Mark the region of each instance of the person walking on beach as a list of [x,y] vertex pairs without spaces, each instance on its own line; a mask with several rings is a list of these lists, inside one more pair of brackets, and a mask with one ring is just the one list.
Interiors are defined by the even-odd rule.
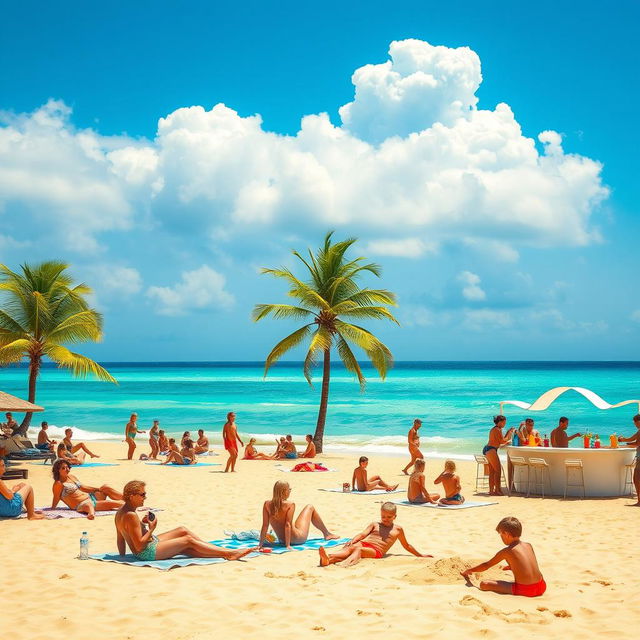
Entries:
[[515,428],[513,427],[509,429],[506,435],[503,434],[502,430],[506,424],[506,417],[502,415],[498,415],[494,417],[494,424],[489,433],[488,444],[484,447],[482,452],[486,457],[489,463],[489,495],[503,495],[501,488],[501,465],[497,450],[510,442]]
[[415,461],[419,458],[424,459],[421,451],[420,450],[420,438],[418,432],[422,425],[422,421],[419,419],[415,419],[412,427],[409,431],[407,436],[408,438],[408,447],[411,458],[410,462],[405,467],[402,472],[406,475],[408,475],[408,469],[415,464]]
[[125,556],[127,544],[137,560],[148,561],[168,559],[178,555],[204,558],[217,557],[235,561],[258,548],[234,550],[218,547],[202,540],[183,526],[158,535],[154,534],[158,521],[154,513],[145,515],[141,521],[135,510],[143,506],[146,497],[145,482],[134,480],[126,484],[123,491],[125,503],[116,514],[115,519],[118,552],[121,556]]
[[633,419],[635,427],[637,431],[633,436],[627,437],[618,437],[618,442],[626,442],[628,447],[636,447],[636,462],[633,476],[633,480],[637,496],[637,503],[633,506],[640,506],[640,414],[636,414]]
[[126,425],[125,430],[125,440],[128,445],[128,460],[132,460],[133,454],[136,447],[135,442],[135,438],[138,433],[145,433],[145,431],[139,430],[137,426],[137,413],[132,413],[129,421]]
[[154,420],[151,428],[149,431],[149,443],[151,450],[150,459],[157,460],[157,457],[160,450],[159,447],[159,420]]
[[277,481],[274,485],[272,499],[264,502],[263,509],[263,521],[260,536],[260,548],[264,545],[269,525],[271,525],[280,542],[290,549],[292,545],[300,545],[307,541],[311,524],[322,532],[325,541],[340,538],[329,531],[314,506],[309,504],[304,507],[294,522],[295,503],[287,501],[291,493],[291,486],[285,481]]
[[230,411],[227,415],[227,421],[223,428],[222,436],[225,450],[228,452],[229,456],[225,469],[225,473],[230,471],[235,472],[235,465],[238,455],[238,443],[244,448],[244,444],[237,432],[235,421],[236,414]]

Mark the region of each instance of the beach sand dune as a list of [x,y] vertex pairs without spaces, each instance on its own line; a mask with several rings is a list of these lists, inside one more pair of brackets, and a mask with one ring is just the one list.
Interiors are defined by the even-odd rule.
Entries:
[[[572,500],[502,497],[495,506],[450,512],[399,507],[397,522],[404,527],[408,540],[419,550],[435,558],[413,558],[397,544],[386,559],[364,561],[354,568],[318,567],[318,553],[311,551],[262,556],[239,562],[175,569],[167,572],[76,559],[81,531],[88,530],[92,553],[116,551],[113,518],[38,521],[0,521],[4,600],[3,627],[15,640],[60,639],[237,638],[298,636],[341,639],[349,635],[394,638],[440,637],[523,638],[542,633],[550,636],[635,638],[640,594],[640,560],[634,550],[640,510],[628,507],[631,499]],[[262,505],[276,480],[287,479],[298,508],[312,502],[334,533],[350,537],[376,518],[384,496],[346,496],[316,490],[350,480],[356,457],[329,455],[321,459],[338,474],[281,474],[272,462],[239,462],[237,474],[220,474],[221,468],[169,469],[120,460],[117,467],[78,469],[75,474],[88,483],[108,483],[121,488],[130,478],[147,481],[147,506],[158,507],[159,532],[182,524],[207,539],[224,538],[224,530],[259,528]],[[542,598],[528,599],[485,593],[466,585],[459,573],[463,567],[489,558],[501,545],[494,526],[505,515],[517,516],[524,523],[524,538],[533,544],[549,589]],[[51,503],[50,466],[28,465],[39,506]],[[405,462],[397,458],[370,455],[370,471],[393,479]],[[471,498],[476,464],[459,462],[464,494]],[[122,444],[95,443],[104,462],[122,458]],[[427,460],[427,479],[436,477],[441,469],[442,461]],[[483,575],[491,579],[509,579],[510,573],[494,569]]]

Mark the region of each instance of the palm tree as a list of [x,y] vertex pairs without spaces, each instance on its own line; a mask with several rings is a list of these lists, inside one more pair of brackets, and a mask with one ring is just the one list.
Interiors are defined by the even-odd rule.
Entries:
[[[4,308],[0,309],[0,365],[5,365],[27,359],[29,364],[28,402],[35,402],[37,380],[43,357],[47,357],[60,367],[70,369],[76,377],[85,377],[90,374],[101,380],[116,383],[115,379],[102,367],[91,359],[67,349],[63,343],[77,343],[102,340],[102,315],[90,307],[84,296],[91,293],[91,289],[84,284],[74,284],[72,278],[65,272],[69,265],[58,261],[48,261],[33,265],[21,265],[22,274],[13,272],[6,266],[0,263],[0,293],[5,292]],[[27,412],[19,430],[24,436],[30,423],[32,414]]]
[[265,377],[271,366],[289,350],[310,339],[308,350],[304,362],[304,376],[312,385],[312,369],[321,353],[323,358],[323,375],[320,404],[314,440],[318,453],[322,451],[329,392],[331,352],[334,345],[347,370],[355,374],[363,391],[366,381],[349,343],[353,343],[364,351],[383,380],[393,361],[391,352],[381,341],[365,328],[345,321],[340,318],[365,319],[387,319],[398,323],[385,305],[396,305],[395,295],[388,290],[360,288],[356,281],[365,271],[380,277],[381,270],[378,264],[364,263],[364,257],[347,260],[344,255],[357,239],[352,238],[332,244],[332,231],[325,236],[324,245],[314,254],[310,249],[308,259],[303,258],[296,250],[292,254],[304,264],[311,278],[307,281],[301,280],[288,269],[262,269],[262,273],[284,279],[290,287],[288,295],[299,300],[299,305],[281,304],[256,304],[253,313],[254,322],[271,315],[279,319],[311,320],[280,341],[270,352],[265,363]]

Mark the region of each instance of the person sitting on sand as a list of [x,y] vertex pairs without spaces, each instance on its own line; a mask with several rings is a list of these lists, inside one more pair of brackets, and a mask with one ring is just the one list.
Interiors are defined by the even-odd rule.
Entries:
[[158,432],[158,442],[159,450],[160,454],[164,455],[170,450],[170,446],[169,441],[166,435],[164,430],[160,429]]
[[53,451],[56,445],[56,441],[49,438],[47,433],[48,425],[47,421],[41,421],[41,429],[38,434],[36,448],[40,450],[47,451]]
[[249,442],[245,448],[244,457],[243,459],[248,460],[271,460],[275,459],[274,456],[270,456],[266,454],[258,452],[255,446],[256,438],[251,437]]
[[[0,517],[17,517],[21,515],[23,508],[26,510],[28,519],[33,520],[44,519],[44,514],[40,511],[36,511],[34,506],[35,505],[33,488],[28,483],[20,482],[10,487],[5,482],[0,479]],[[4,459],[0,457],[0,478],[5,474],[6,468]]]
[[81,513],[85,513],[90,520],[94,519],[96,511],[107,511],[120,508],[123,504],[123,495],[106,484],[98,487],[82,484],[76,477],[70,473],[70,465],[65,459],[58,459],[53,463],[52,472],[54,480],[52,488],[53,495],[52,508],[55,508],[61,499],[69,508]]
[[83,464],[86,456],[83,450],[74,455],[68,451],[64,443],[60,442],[57,447],[56,455],[58,459],[67,461],[71,466],[78,466]]
[[223,427],[222,437],[225,449],[228,453],[229,457],[225,468],[225,472],[235,472],[235,466],[238,455],[238,441],[243,448],[244,444],[238,434],[235,422],[236,413],[230,411],[227,415],[227,421]]
[[618,442],[625,442],[628,447],[636,447],[635,463],[636,461],[633,477],[633,481],[637,496],[638,502],[633,506],[640,506],[640,414],[638,414],[633,417],[634,424],[637,431],[635,434],[629,437],[618,437]]
[[507,566],[502,569],[513,572],[515,582],[501,581],[481,581],[478,588],[483,591],[491,591],[502,594],[520,595],[530,597],[542,596],[546,590],[546,584],[540,571],[532,545],[521,540],[522,526],[519,520],[514,517],[506,517],[499,522],[496,529],[506,547],[501,550],[490,560],[468,569],[462,572],[462,576],[470,583],[470,575],[485,571],[503,560],[507,562]]
[[566,432],[569,423],[569,419],[565,417],[561,417],[559,420],[559,425],[550,433],[551,445],[553,447],[564,448],[568,448],[568,442],[583,435],[579,431],[568,437]]
[[285,437],[281,437],[275,440],[277,446],[275,451],[273,455],[274,459],[282,459],[285,457],[286,449],[286,441]]
[[397,515],[396,510],[396,505],[390,502],[385,502],[381,507],[380,522],[373,522],[362,532],[350,540],[340,549],[335,552],[327,553],[324,547],[319,547],[320,566],[325,567],[331,564],[340,563],[344,566],[353,566],[363,558],[382,558],[398,539],[406,550],[418,557],[433,557],[419,552],[407,541],[403,528],[394,523]]
[[450,460],[446,460],[444,464],[444,471],[433,481],[437,484],[442,483],[445,491],[445,496],[438,501],[443,505],[460,505],[464,503],[464,498],[461,494],[461,484],[459,476],[456,473],[456,465],[454,461]]
[[128,448],[127,459],[132,460],[133,455],[136,447],[135,442],[135,438],[138,433],[145,433],[145,431],[138,429],[137,424],[137,413],[132,413],[128,422],[125,427],[125,440],[128,444]]
[[150,459],[157,460],[157,457],[160,451],[159,444],[159,420],[154,420],[152,426],[149,431],[149,444],[151,448]]
[[420,438],[418,431],[422,425],[422,421],[419,419],[415,419],[412,427],[409,431],[407,436],[409,453],[411,458],[409,462],[402,471],[406,475],[408,475],[408,469],[415,464],[415,461],[419,458],[424,459],[420,447]]
[[209,445],[209,440],[205,435],[203,429],[198,429],[198,437],[195,448],[196,454],[203,454],[208,452],[210,444]]
[[414,470],[409,479],[407,497],[409,502],[413,504],[422,504],[427,503],[436,504],[440,496],[438,493],[431,494],[426,490],[424,473],[425,465],[425,460],[421,458],[416,458],[414,465]]
[[185,442],[187,439],[191,440],[191,438],[190,431],[185,431],[183,434],[183,436],[181,438],[180,448],[184,448]]
[[290,434],[288,434],[285,439],[284,448],[284,459],[297,459],[298,455],[296,447],[294,443]]
[[502,430],[506,424],[506,417],[502,415],[498,415],[494,417],[494,424],[489,433],[488,444],[484,447],[482,452],[486,457],[489,464],[489,495],[504,495],[501,490],[501,465],[498,453],[499,448],[511,442],[512,435],[515,429],[511,427],[504,436]]
[[272,527],[279,541],[291,550],[291,545],[300,545],[307,541],[311,524],[322,532],[325,541],[340,538],[328,530],[314,506],[309,504],[304,507],[294,522],[295,503],[287,501],[292,491],[287,481],[277,481],[274,485],[272,499],[264,502],[263,509],[263,519],[259,542],[260,547],[264,547],[269,524]]
[[61,441],[68,453],[72,454],[76,454],[77,452],[81,451],[88,455],[92,458],[99,458],[100,456],[91,452],[83,442],[74,445],[72,441],[73,431],[70,427],[64,430],[65,438]]
[[137,560],[145,561],[164,560],[179,555],[204,558],[218,557],[230,560],[236,560],[256,550],[257,548],[234,550],[226,549],[207,543],[183,526],[158,535],[154,534],[158,521],[154,513],[151,519],[146,514],[141,521],[135,510],[143,506],[146,497],[145,482],[134,480],[125,485],[123,493],[125,503],[116,514],[115,519],[118,552],[121,556],[125,556],[127,544]]
[[305,438],[307,443],[306,449],[303,454],[298,457],[302,458],[316,458],[316,447],[311,434],[307,434]]
[[174,452],[178,452],[179,454],[179,449],[175,440],[175,438],[169,438],[168,443],[169,443],[169,447],[167,453],[167,455],[171,453],[172,451]]
[[394,491],[398,486],[398,484],[392,486],[386,483],[377,475],[368,478],[367,474],[368,458],[364,456],[359,458],[359,466],[354,469],[352,479],[352,486],[354,491],[359,491],[364,492],[379,489],[384,489],[387,491]]
[[178,465],[188,465],[197,463],[193,440],[185,439],[183,448],[179,451],[181,452],[171,450],[168,454],[165,461],[161,463],[162,465],[172,463]]

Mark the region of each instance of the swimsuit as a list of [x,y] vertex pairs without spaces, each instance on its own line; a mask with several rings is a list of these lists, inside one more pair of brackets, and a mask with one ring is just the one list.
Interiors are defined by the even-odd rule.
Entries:
[[486,455],[487,452],[491,450],[495,450],[496,451],[498,450],[497,447],[490,445],[485,445],[485,446],[482,451],[483,455]]
[[224,449],[230,452],[233,450],[237,453],[238,451],[236,440],[235,438],[233,439],[229,439],[225,438],[224,441]]
[[298,455],[297,452],[288,452],[285,454],[285,458],[290,459],[297,459]]
[[[61,498],[66,502],[64,498],[73,494],[81,488],[80,482],[68,480],[68,481],[62,483],[63,486],[61,494]],[[89,493],[87,498],[81,501],[75,508],[76,511],[80,512],[80,508],[88,505],[92,502],[94,509],[97,503],[97,499],[94,493]]]
[[177,465],[187,465],[195,463],[196,462],[190,459],[191,458],[183,457],[183,462],[181,462],[173,461],[172,464]]
[[546,590],[546,583],[542,577],[538,583],[530,584],[525,584],[513,583],[512,588],[512,595],[519,595],[529,597],[535,597],[543,595]]
[[374,550],[376,559],[380,559],[384,556],[380,550],[370,543],[363,541],[359,544],[364,547]]
[[147,546],[138,553],[133,553],[134,557],[139,560],[144,561],[154,561],[156,558],[156,551],[159,540],[157,536],[152,535],[152,539],[147,545]]
[[16,517],[21,514],[23,506],[23,501],[22,496],[18,493],[14,493],[12,498],[8,499],[2,495],[0,495],[0,517]]
[[455,501],[462,502],[463,498],[462,497],[459,493],[456,493],[455,495],[448,497],[444,498],[447,500],[451,501]]
[[95,508],[97,504],[97,500],[94,494],[93,493],[89,493],[87,498],[77,505],[75,509],[78,512],[80,512],[80,508],[86,506],[87,506],[91,503],[95,510]]
[[50,445],[46,442],[41,444],[36,444],[36,448],[40,450],[45,451],[50,449]]

